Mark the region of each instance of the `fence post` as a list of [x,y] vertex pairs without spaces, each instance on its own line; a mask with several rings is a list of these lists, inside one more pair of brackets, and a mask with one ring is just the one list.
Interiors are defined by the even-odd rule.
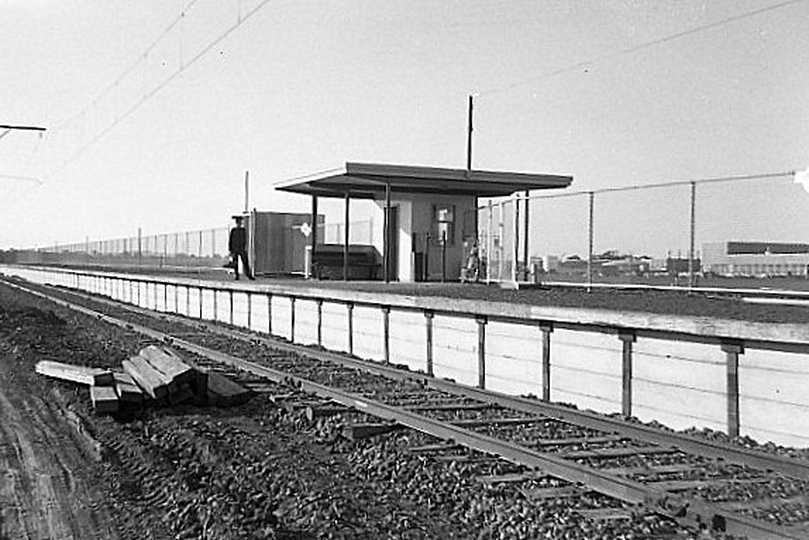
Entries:
[[636,340],[636,335],[632,332],[621,332],[618,337],[622,342],[622,414],[626,417],[632,416],[632,389],[633,367],[633,344]]
[[203,289],[200,285],[199,290],[199,319],[202,320],[204,311],[203,310]]
[[233,304],[234,294],[233,290],[229,290],[229,324],[233,325],[234,323],[234,308]]
[[695,247],[696,201],[696,187],[697,185],[695,181],[691,181],[690,184],[690,235],[689,258],[688,266],[689,280],[688,285],[690,290],[695,286]]
[[552,323],[549,322],[540,324],[540,330],[542,334],[542,400],[548,402],[551,400],[551,334],[553,331],[553,327]]
[[727,393],[727,422],[728,436],[732,438],[739,437],[740,426],[739,407],[739,376],[738,372],[739,364],[739,355],[744,353],[743,344],[736,342],[726,342],[721,345],[722,350],[726,355]]
[[529,268],[530,263],[529,258],[529,244],[530,222],[530,193],[527,189],[524,194],[524,239],[523,263],[524,265],[524,277],[525,281],[528,281],[530,275]]
[[434,376],[433,340],[433,326],[434,312],[428,310],[424,311],[426,330],[426,371],[428,376]]
[[487,318],[484,316],[475,317],[478,325],[478,388],[482,389],[486,389],[486,330]]

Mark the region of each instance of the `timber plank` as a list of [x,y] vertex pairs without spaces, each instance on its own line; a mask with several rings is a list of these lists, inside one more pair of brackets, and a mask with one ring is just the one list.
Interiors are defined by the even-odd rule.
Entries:
[[90,387],[91,398],[94,409],[97,413],[104,414],[117,413],[119,409],[119,399],[114,387],[110,386],[93,386]]
[[156,400],[162,399],[168,395],[168,390],[166,382],[155,368],[142,357],[138,356],[133,356],[128,360],[124,360],[122,364],[125,371],[150,397]]
[[113,375],[109,370],[61,363],[52,361],[39,361],[35,367],[35,371],[39,374],[53,378],[85,385],[95,385],[100,386],[113,384]]
[[158,371],[164,376],[171,392],[186,382],[193,382],[195,376],[194,369],[187,363],[175,352],[169,348],[150,345],[141,350],[139,354]]
[[139,405],[143,403],[143,392],[140,387],[138,387],[134,380],[129,374],[121,372],[113,372],[115,388],[121,402],[126,403],[130,403]]

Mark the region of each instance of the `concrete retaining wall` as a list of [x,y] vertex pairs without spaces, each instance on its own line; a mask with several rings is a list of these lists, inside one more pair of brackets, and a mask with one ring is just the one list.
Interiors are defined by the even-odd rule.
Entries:
[[[429,372],[428,358],[431,350],[433,375],[510,394],[542,396],[544,388],[552,400],[610,414],[628,409],[642,421],[656,420],[676,429],[708,427],[790,446],[809,446],[809,331],[799,325],[780,325],[579,310],[502,305],[440,299],[429,299],[252,284],[248,286],[183,278],[138,276],[22,267],[0,267],[1,272],[32,281],[79,289],[151,309],[222,322],[263,332],[304,344],[320,344],[328,349],[349,352],[370,360],[403,364],[414,370]],[[550,381],[543,378],[541,325],[554,329],[550,335]],[[739,346],[740,355],[732,355],[721,347],[729,341]],[[637,334],[629,352],[619,335]],[[731,378],[729,369],[735,358],[739,364]]]

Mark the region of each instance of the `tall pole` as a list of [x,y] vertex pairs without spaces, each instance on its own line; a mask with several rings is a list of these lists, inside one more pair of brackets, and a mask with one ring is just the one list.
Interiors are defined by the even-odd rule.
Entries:
[[587,271],[587,288],[588,292],[592,292],[593,274],[593,263],[594,241],[594,208],[595,192],[589,192],[588,225],[588,248]]
[[244,188],[244,197],[245,195],[244,204],[244,211],[246,215],[249,211],[249,171],[245,171]]
[[468,101],[468,119],[467,142],[467,171],[472,171],[472,148],[473,126],[473,96],[469,94]]
[[690,235],[689,258],[688,265],[689,279],[688,284],[690,290],[695,286],[695,231],[696,215],[695,211],[696,201],[696,182],[692,181],[690,184],[691,191],[690,206]]

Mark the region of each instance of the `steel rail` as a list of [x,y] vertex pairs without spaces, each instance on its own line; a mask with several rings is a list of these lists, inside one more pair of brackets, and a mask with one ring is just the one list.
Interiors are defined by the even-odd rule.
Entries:
[[482,452],[497,455],[507,460],[576,484],[583,484],[589,489],[645,508],[688,525],[707,528],[763,540],[799,540],[805,538],[805,531],[793,529],[758,521],[727,511],[719,506],[694,499],[687,499],[647,485],[568,461],[556,455],[539,452],[447,423],[432,419],[407,410],[371,400],[361,395],[336,389],[296,376],[197,345],[136,323],[132,323],[62,299],[0,279],[6,285],[100,320],[106,323],[162,341],[217,362],[223,363],[282,384],[288,384],[374,416],[389,420],[439,438],[452,441]]

